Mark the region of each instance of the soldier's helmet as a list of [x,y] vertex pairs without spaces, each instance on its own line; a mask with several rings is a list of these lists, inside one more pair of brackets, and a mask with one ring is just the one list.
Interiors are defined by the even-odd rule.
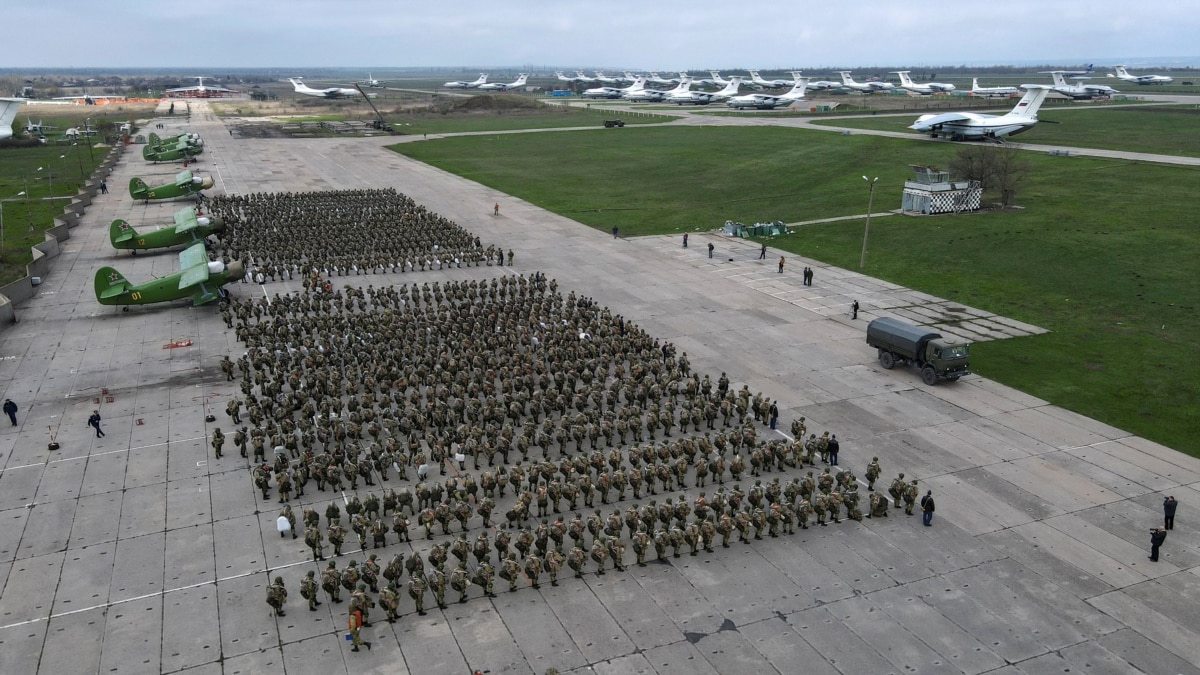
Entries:
[[279,585],[283,585],[284,583],[282,577],[277,576],[274,581],[275,584]]
[[356,567],[356,561],[352,560],[351,559],[348,566],[351,567]]
[[368,559],[371,561],[373,561],[377,559],[377,554],[371,553],[373,554],[370,554]]
[[311,570],[309,570],[306,575],[309,578],[313,578],[315,575],[315,571]]
[[877,457],[873,457],[872,461],[875,462],[877,462],[879,458],[876,456]]
[[919,482],[915,479],[914,478],[911,482],[911,484],[915,485]]
[[899,473],[899,478],[903,479],[904,477],[904,473]]
[[358,584],[357,591],[360,592],[365,592],[366,590],[366,585],[364,584]]
[[332,569],[336,568],[336,561],[331,559],[328,563],[327,567],[328,569]]

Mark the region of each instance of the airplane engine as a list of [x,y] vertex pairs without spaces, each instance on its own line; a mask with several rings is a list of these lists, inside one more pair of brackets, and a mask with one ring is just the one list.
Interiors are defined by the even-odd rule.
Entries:
[[235,281],[239,280],[245,276],[245,269],[243,263],[240,261],[231,261],[227,267],[228,273],[228,281]]
[[214,182],[211,176],[206,176],[204,177],[193,177],[193,184],[198,186],[201,189],[209,189],[214,186]]

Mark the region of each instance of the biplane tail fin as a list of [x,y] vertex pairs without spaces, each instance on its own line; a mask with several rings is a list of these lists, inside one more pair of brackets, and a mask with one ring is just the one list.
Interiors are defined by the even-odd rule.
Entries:
[[136,231],[125,220],[117,219],[112,222],[109,229],[110,239],[110,243],[116,248],[122,248],[121,244],[133,241],[137,235]]
[[94,280],[94,288],[97,300],[104,304],[115,304],[115,299],[125,293],[132,285],[116,269],[109,267],[101,267],[96,273]]

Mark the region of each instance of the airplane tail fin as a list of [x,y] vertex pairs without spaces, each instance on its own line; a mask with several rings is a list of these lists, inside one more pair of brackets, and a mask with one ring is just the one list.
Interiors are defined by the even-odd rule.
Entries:
[[733,95],[738,93],[742,80],[742,76],[733,76],[723,90],[719,93],[723,95]]
[[528,77],[528,75],[523,73],[518,76],[516,81],[510,86],[515,87],[520,87],[525,85]]
[[1042,86],[1030,87],[1026,85],[1027,91],[1013,109],[1010,114],[1015,116],[1036,119],[1037,112],[1044,101],[1050,90],[1050,87]]
[[16,116],[22,101],[15,99],[0,99],[0,138],[7,138],[13,135],[11,126]]
[[1127,77],[1128,74],[1124,65],[1115,66],[1115,70],[1118,77]]
[[135,177],[130,179],[129,188],[131,198],[136,199],[143,199],[145,194],[150,190],[148,186],[141,178]]
[[895,71],[899,77],[902,87],[911,86],[913,83],[909,75],[909,71]]
[[972,90],[976,92],[979,88],[978,82],[978,78],[973,76],[972,81]]
[[115,304],[115,299],[126,292],[132,285],[116,270],[110,267],[103,267],[96,271],[94,279],[94,290],[98,301],[104,304]]
[[137,235],[136,231],[125,220],[117,219],[112,222],[109,229],[110,239],[110,243],[116,248],[120,248],[120,244],[133,240]]

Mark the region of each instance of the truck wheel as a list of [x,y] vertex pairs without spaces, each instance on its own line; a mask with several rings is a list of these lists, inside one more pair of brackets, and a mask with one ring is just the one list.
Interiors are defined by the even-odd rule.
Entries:
[[926,385],[933,386],[936,384],[938,379],[936,371],[932,366],[927,365],[923,368],[921,373],[923,381]]
[[892,369],[895,364],[895,357],[891,352],[885,351],[881,351],[879,355],[879,361],[882,368],[887,369]]

